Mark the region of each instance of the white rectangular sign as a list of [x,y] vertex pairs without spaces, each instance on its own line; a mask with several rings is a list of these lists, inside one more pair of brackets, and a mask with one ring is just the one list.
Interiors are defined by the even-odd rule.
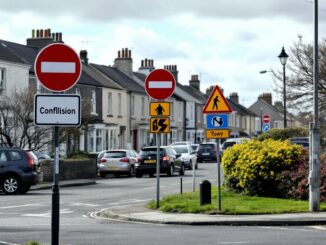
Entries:
[[58,126],[79,126],[81,121],[80,99],[80,95],[62,94],[36,94],[34,101],[34,121],[35,125],[44,125],[51,126],[49,125]]

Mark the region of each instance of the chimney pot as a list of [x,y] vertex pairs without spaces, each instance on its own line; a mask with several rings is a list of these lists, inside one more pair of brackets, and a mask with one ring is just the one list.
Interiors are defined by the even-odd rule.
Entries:
[[32,29],[32,38],[35,38],[35,29]]
[[40,32],[40,38],[43,38],[44,36],[43,29],[41,29]]
[[39,31],[37,28],[36,33],[36,38],[39,38],[39,34],[40,36]]
[[118,54],[118,58],[121,58],[121,53],[119,49]]

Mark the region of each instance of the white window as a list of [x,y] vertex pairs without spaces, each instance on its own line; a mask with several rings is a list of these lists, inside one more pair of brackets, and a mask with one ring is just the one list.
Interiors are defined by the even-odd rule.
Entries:
[[134,112],[135,106],[135,96],[131,96],[131,116],[134,116],[135,110]]
[[142,97],[141,112],[142,117],[145,117],[145,99],[146,98]]
[[122,104],[121,93],[118,93],[118,115],[122,115],[122,105],[121,102]]
[[96,129],[96,151],[98,152],[102,151],[102,130],[100,129]]
[[96,94],[94,90],[92,90],[91,93],[91,99],[92,113],[95,114],[96,112]]
[[110,91],[108,94],[108,109],[107,113],[110,115],[112,115],[112,94]]

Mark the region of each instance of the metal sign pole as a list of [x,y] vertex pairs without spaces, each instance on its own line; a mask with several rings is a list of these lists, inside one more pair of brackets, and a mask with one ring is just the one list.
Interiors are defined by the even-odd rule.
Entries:
[[195,192],[195,179],[196,175],[195,170],[195,164],[196,163],[192,162],[192,168],[193,172],[192,170],[193,174],[193,192]]
[[220,160],[220,139],[217,139],[217,163],[218,177],[217,175],[218,179],[218,210],[221,211],[221,177]]
[[161,135],[157,133],[156,135],[157,145],[157,152],[156,167],[156,171],[157,187],[157,193],[156,197],[157,203],[156,208],[159,208],[160,206],[159,199],[160,201],[160,145]]
[[59,127],[55,125],[54,140],[54,146],[55,150],[54,159],[53,172],[53,176],[54,182],[52,190],[53,190],[52,197],[52,217],[51,228],[52,232],[51,241],[51,245],[59,245],[59,219],[60,211],[59,213],[60,208],[59,195]]

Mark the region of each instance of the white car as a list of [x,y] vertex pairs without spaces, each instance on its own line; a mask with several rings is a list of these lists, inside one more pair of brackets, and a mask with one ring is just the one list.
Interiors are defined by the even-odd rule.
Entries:
[[184,162],[186,168],[191,169],[193,168],[193,165],[195,165],[195,169],[198,169],[198,167],[196,151],[193,151],[193,150],[190,144],[186,144],[182,145],[169,145],[177,152],[175,153],[181,154],[179,158],[180,160]]

